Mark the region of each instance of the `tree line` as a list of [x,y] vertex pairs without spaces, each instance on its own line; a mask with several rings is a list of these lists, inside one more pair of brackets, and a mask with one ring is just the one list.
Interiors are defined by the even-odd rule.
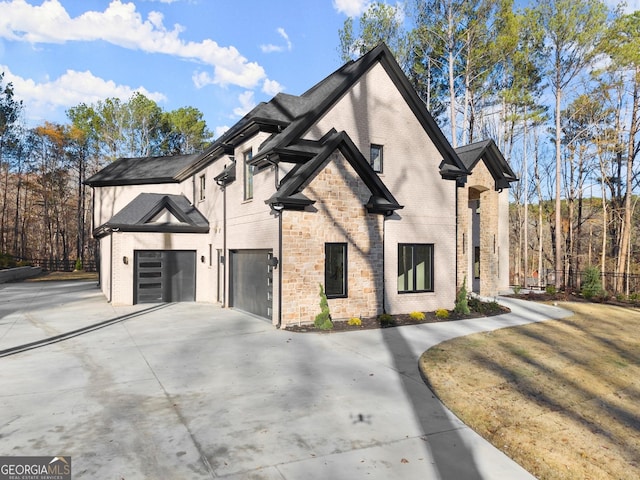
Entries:
[[521,179],[512,189],[511,229],[512,283],[521,285],[530,284],[579,287],[580,272],[591,266],[598,267],[609,291],[629,294],[629,274],[640,274],[639,230],[636,209],[640,176],[635,159],[639,151],[640,12],[625,14],[621,8],[610,10],[602,0],[539,0],[517,9],[512,0],[410,0],[396,7],[383,2],[373,2],[359,19],[348,18],[339,32],[339,53],[344,60],[352,59],[383,41],[390,47],[419,95],[447,134],[454,147],[486,138],[494,139]]
[[96,258],[95,242],[91,241],[90,194],[84,183],[87,178],[115,159],[123,157],[139,157],[195,153],[206,148],[212,137],[200,111],[192,106],[170,111],[164,111],[152,100],[137,92],[127,102],[113,97],[90,104],[81,103],[67,111],[68,124],[54,123],[46,121],[36,127],[26,128],[23,116],[25,106],[22,101],[16,100],[12,84],[4,81],[4,73],[0,73],[0,170],[2,190],[0,201],[0,267],[13,265],[21,260],[44,259],[51,263],[82,263]]

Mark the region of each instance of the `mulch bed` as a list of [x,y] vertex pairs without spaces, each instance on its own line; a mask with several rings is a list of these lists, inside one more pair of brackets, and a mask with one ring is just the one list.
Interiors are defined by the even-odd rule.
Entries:
[[374,329],[387,328],[428,323],[436,323],[478,318],[483,318],[510,312],[510,309],[500,305],[492,304],[490,308],[484,313],[473,311],[467,315],[460,315],[449,310],[449,317],[444,319],[436,317],[435,312],[424,312],[425,316],[424,320],[415,320],[408,314],[392,315],[390,321],[382,321],[377,317],[361,318],[362,325],[348,325],[348,319],[335,319],[333,322],[333,329],[329,330],[323,330],[316,328],[313,324],[291,325],[285,326],[287,331],[302,333],[330,333]]

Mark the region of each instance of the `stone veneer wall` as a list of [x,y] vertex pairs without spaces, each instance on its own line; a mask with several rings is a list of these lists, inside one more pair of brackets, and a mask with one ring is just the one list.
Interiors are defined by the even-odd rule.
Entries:
[[333,320],[355,316],[373,316],[382,312],[383,264],[383,216],[368,213],[364,207],[370,196],[370,192],[348,162],[339,153],[334,153],[326,166],[302,192],[316,202],[309,211],[284,211],[282,219],[282,325],[312,322],[320,311],[319,284],[324,284],[324,249],[327,242],[347,243],[347,298],[328,299]]
[[[500,238],[498,234],[500,209],[499,204],[499,194],[495,189],[495,181],[482,160],[473,168],[473,173],[468,179],[467,185],[458,189],[458,199],[457,280],[458,288],[462,285],[463,281],[466,275],[468,292],[472,290],[473,271],[469,271],[469,265],[473,242],[470,225],[472,221],[468,204],[469,200],[469,188],[480,190],[480,295],[487,296],[498,295],[500,267],[500,248],[508,248],[508,246],[499,246]],[[465,237],[463,242],[463,232]]]

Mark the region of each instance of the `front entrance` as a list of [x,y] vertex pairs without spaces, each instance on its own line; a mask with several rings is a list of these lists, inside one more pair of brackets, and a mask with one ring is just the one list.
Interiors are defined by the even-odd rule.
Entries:
[[195,281],[196,251],[158,250],[152,251],[138,250],[134,252],[135,269],[134,304],[144,303],[195,301]]
[[273,288],[273,268],[270,264],[272,254],[272,250],[231,250],[230,255],[230,281],[229,306],[272,320]]

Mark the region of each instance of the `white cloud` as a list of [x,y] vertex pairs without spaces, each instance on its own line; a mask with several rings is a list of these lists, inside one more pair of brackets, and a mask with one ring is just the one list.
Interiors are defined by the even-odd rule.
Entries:
[[370,4],[370,0],[333,0],[333,6],[335,10],[348,16],[358,16],[366,11]]
[[241,105],[233,110],[233,114],[239,117],[241,117],[245,115],[255,107],[254,92],[252,91],[246,91],[239,95],[238,99]]
[[195,72],[192,76],[192,80],[195,86],[199,89],[214,83],[213,79],[208,72]]
[[105,80],[94,75],[89,71],[80,72],[73,70],[68,70],[61,76],[53,80],[48,79],[43,82],[39,83],[31,79],[26,79],[12,73],[8,67],[0,64],[0,71],[5,71],[5,81],[13,84],[16,97],[29,106],[30,116],[42,118],[59,108],[69,108],[82,103],[93,103],[106,98],[115,97],[127,101],[136,91],[157,102],[167,101],[165,95],[157,92],[150,92],[142,87],[135,88],[125,85],[119,85],[111,80]]
[[263,85],[262,92],[268,95],[273,96],[283,91],[284,91],[284,87],[278,82],[270,79],[266,79]]
[[215,137],[216,139],[221,137],[225,132],[229,130],[230,127],[226,125],[222,126],[215,127],[214,132]]
[[30,5],[24,0],[0,1],[0,38],[31,43],[64,43],[72,41],[92,41],[101,40],[124,48],[168,55],[199,61],[213,67],[212,83],[223,85],[232,84],[247,88],[253,88],[266,77],[263,67],[255,62],[249,62],[234,46],[222,47],[209,38],[199,42],[185,41],[179,37],[185,28],[176,23],[170,30],[163,24],[164,18],[161,12],[151,12],[145,21],[133,3],[124,3],[120,0],[112,0],[104,11],[88,11],[72,19],[58,0],[46,0],[39,6]]
[[285,40],[285,45],[264,44],[260,46],[262,52],[265,53],[281,52],[286,51],[290,51],[293,49],[293,45],[289,37],[284,28],[280,27],[275,31]]

